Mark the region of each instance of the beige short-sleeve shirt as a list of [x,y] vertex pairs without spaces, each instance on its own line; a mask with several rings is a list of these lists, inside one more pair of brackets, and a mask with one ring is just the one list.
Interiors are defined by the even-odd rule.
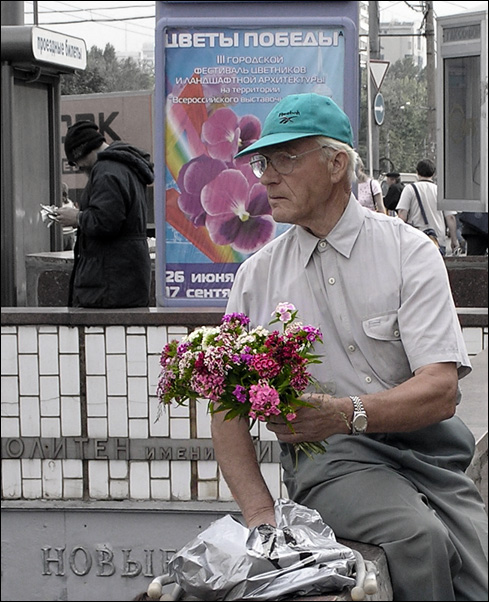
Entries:
[[442,362],[456,362],[461,377],[469,373],[471,368],[451,293],[446,266],[438,250],[424,234],[400,220],[364,209],[352,195],[343,216],[325,239],[319,239],[300,226],[293,226],[246,260],[237,271],[226,312],[242,312],[249,316],[252,324],[268,327],[272,312],[279,302],[292,302],[298,310],[298,319],[321,329],[325,342],[315,348],[321,356],[321,364],[311,366],[311,371],[330,394],[337,396],[372,393],[393,387],[410,378],[415,370],[427,364]]

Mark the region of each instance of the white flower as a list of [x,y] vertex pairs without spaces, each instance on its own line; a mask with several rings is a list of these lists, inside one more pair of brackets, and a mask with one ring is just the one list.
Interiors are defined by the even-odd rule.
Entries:
[[214,342],[215,337],[220,333],[220,327],[203,327],[204,331],[202,341],[202,347],[204,350],[210,345]]
[[255,335],[259,337],[265,337],[269,335],[269,330],[268,330],[262,326],[258,326],[249,332],[251,333],[249,334]]
[[285,332],[288,333],[294,333],[298,332],[303,329],[302,328],[303,324],[301,321],[294,321],[294,322],[290,324],[285,328]]

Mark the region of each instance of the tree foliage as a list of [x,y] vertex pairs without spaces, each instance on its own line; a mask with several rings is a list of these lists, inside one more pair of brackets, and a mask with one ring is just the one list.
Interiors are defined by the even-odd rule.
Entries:
[[424,158],[427,152],[427,138],[428,116],[426,71],[415,65],[410,57],[401,61],[397,61],[387,72],[382,88],[385,104],[385,120],[380,129],[379,146],[380,157],[387,157],[394,164],[394,169],[400,172],[414,172],[416,165],[420,159]]
[[87,56],[87,67],[85,71],[79,71],[74,74],[62,75],[61,80],[61,95],[69,95],[138,90],[148,90],[154,88],[154,70],[140,66],[133,58],[121,59],[117,58],[115,49],[111,44],[107,44],[104,50],[93,45]]
[[[408,57],[389,66],[381,88],[385,106],[385,116],[383,124],[379,129],[379,167],[381,172],[393,171],[406,172],[414,172],[416,165],[426,154],[428,118],[426,71],[415,64],[411,58]],[[366,70],[363,70],[362,79],[359,152],[362,157],[367,157],[367,111]]]

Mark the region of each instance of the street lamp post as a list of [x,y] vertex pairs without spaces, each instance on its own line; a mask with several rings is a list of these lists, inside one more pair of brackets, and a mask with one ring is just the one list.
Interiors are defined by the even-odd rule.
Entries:
[[426,1],[426,28],[425,26],[427,62],[426,68],[427,80],[427,94],[428,114],[427,133],[428,139],[427,157],[436,162],[436,84],[435,61],[435,37],[434,26],[433,5],[433,1]]

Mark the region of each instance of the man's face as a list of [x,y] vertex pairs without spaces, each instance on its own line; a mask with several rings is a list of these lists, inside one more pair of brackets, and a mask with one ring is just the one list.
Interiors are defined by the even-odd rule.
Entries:
[[96,149],[87,155],[78,159],[75,164],[79,172],[89,175],[97,159],[97,154]]
[[[260,180],[266,187],[273,218],[276,222],[283,223],[297,224],[314,230],[319,220],[324,218],[324,214],[332,188],[331,177],[331,161],[328,157],[332,149],[322,148],[319,140],[312,138],[304,138],[272,147],[267,147],[260,153],[267,158],[267,166]],[[292,172],[285,174],[279,173],[281,164],[279,153],[286,153],[297,158],[292,160]],[[274,167],[274,158],[279,170]]]

